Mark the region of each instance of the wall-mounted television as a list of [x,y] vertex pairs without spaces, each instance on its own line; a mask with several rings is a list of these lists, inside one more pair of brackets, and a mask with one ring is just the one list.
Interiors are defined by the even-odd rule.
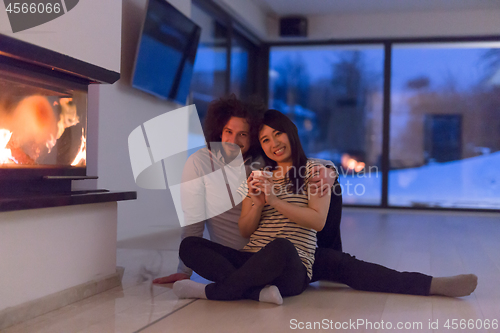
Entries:
[[167,99],[184,105],[188,96],[195,58],[200,37],[201,28],[165,0],[148,0],[147,10],[137,51],[132,79],[132,86],[163,99]]

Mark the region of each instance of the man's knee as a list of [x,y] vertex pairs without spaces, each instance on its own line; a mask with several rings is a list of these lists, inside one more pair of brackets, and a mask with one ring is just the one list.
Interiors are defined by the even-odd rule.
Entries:
[[193,236],[189,236],[189,237],[184,238],[181,242],[179,249],[179,254],[180,258],[184,261],[184,258],[189,255],[190,252],[199,248],[203,239],[203,238]]
[[315,254],[315,260],[313,266],[313,271],[316,279],[323,279],[330,274],[329,272],[339,271],[344,263],[351,255],[334,250],[326,248],[317,248]]

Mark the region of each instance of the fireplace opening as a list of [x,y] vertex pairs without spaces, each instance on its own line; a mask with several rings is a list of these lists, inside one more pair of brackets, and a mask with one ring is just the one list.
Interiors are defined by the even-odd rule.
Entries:
[[0,169],[25,169],[85,167],[86,163],[87,111],[87,92],[73,87],[61,87],[21,79],[4,73],[0,77]]
[[[73,179],[86,178],[87,154],[87,113],[88,85],[96,82],[78,74],[30,60],[21,59],[14,54],[7,54],[0,49],[0,198],[19,197],[52,194],[71,194],[71,183]],[[26,44],[19,44],[18,51],[26,50]]]
[[[92,185],[86,190],[72,190],[72,181],[82,179],[97,179],[97,175],[87,175],[87,147],[94,159],[96,138],[91,135],[97,132],[97,128],[88,128],[88,88],[90,84],[113,83],[119,79],[119,73],[71,57],[51,50],[0,34],[0,212],[108,202],[137,199],[136,192],[114,192],[104,189],[95,189]],[[95,165],[96,160],[91,160],[90,164]],[[97,114],[95,108],[91,114]],[[98,119],[92,119],[95,125]],[[87,146],[88,138],[91,144]]]

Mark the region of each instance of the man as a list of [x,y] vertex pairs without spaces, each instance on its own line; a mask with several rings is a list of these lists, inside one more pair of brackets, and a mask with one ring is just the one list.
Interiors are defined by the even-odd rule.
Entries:
[[[184,170],[183,177],[184,181],[204,178],[203,182],[197,188],[190,187],[183,201],[183,207],[188,225],[182,228],[181,239],[191,236],[203,237],[205,226],[212,241],[236,249],[242,249],[247,243],[249,239],[241,237],[238,226],[238,221],[241,211],[241,203],[222,213],[216,215],[210,211],[216,212],[224,195],[216,185],[206,176],[211,173],[221,170],[241,152],[243,156],[247,178],[252,170],[258,170],[264,166],[257,138],[258,124],[260,118],[266,110],[265,106],[256,104],[242,103],[233,94],[228,98],[223,98],[212,102],[209,107],[205,121],[204,132],[209,148],[201,149],[189,157]],[[333,195],[333,202],[336,207],[332,211],[330,220],[336,220],[327,227],[329,234],[334,234],[336,249],[341,250],[339,225],[340,221],[341,197]],[[314,181],[321,187],[324,195],[336,181],[337,172],[327,172],[327,168],[322,168]],[[178,280],[190,278],[192,271],[179,261],[178,272],[166,277],[155,279],[152,283],[172,283]],[[323,242],[332,243],[329,235]],[[322,161],[326,164],[333,167],[332,162]],[[193,212],[203,212],[204,216]]]

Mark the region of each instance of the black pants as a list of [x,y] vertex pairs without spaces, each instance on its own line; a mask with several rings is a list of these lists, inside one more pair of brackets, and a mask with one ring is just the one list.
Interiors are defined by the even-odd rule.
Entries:
[[424,274],[412,272],[399,272],[380,265],[362,261],[357,259],[353,256],[342,252],[342,245],[340,231],[340,227],[342,212],[342,197],[341,188],[337,179],[332,188],[331,200],[328,214],[324,228],[317,235],[317,246],[312,281],[324,280],[327,281],[344,283],[354,289],[366,291],[394,293],[417,295],[429,295],[431,281],[432,277]]
[[341,233],[340,226],[342,214],[342,198],[341,187],[337,179],[331,189],[331,196],[328,214],[326,220],[326,222],[322,230],[317,233],[317,246],[321,248],[329,248],[338,251],[342,251]]
[[429,296],[429,294],[432,277],[421,273],[413,272],[400,272],[380,265],[359,260],[349,254],[326,248],[317,248],[313,268],[313,274],[312,281],[324,280],[328,281],[344,283],[354,289],[365,291],[393,293]]
[[213,300],[228,300],[249,299],[258,300],[261,289],[267,285],[276,285],[282,296],[293,296],[302,293],[310,282],[307,276],[307,270],[300,259],[294,246],[289,240],[281,238],[275,239],[257,253],[243,252],[197,237],[187,237],[180,243],[179,256],[186,266],[192,269],[207,280],[214,281],[205,288],[207,298]]

